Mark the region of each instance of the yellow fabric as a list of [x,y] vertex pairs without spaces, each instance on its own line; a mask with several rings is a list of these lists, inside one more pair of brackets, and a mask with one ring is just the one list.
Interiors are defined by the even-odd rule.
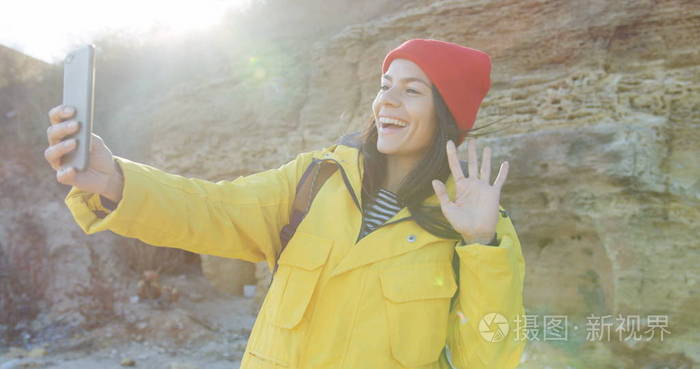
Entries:
[[[515,335],[515,318],[523,313],[522,296],[524,265],[520,243],[510,219],[501,215],[496,229],[501,244],[496,247],[477,244],[460,246],[459,241],[440,238],[425,231],[410,220],[380,227],[355,244],[363,218],[342,179],[343,170],[360,202],[362,169],[358,149],[335,144],[327,148],[301,154],[281,167],[227,181],[211,182],[167,173],[151,166],[115,157],[124,175],[124,192],[114,212],[101,205],[99,196],[72,188],[64,200],[78,224],[87,235],[106,230],[156,246],[175,247],[195,252],[256,262],[266,261],[271,268],[280,249],[279,230],[288,222],[297,182],[313,158],[336,160],[343,169],[335,172],[318,193],[309,213],[279,258],[279,267],[253,328],[241,365],[241,369],[296,368],[302,369],[381,368],[448,368],[442,347],[448,344],[452,362],[457,369],[516,368],[525,343]],[[485,339],[479,321],[488,313],[497,313],[507,318],[511,328],[504,340]],[[451,263],[455,248],[460,261],[460,275],[457,283]],[[389,222],[409,216],[410,212],[404,207]],[[451,296],[459,294],[456,310],[449,312]],[[446,183],[448,192],[454,196],[454,181],[450,175]],[[433,195],[425,203],[439,205],[438,198]]]

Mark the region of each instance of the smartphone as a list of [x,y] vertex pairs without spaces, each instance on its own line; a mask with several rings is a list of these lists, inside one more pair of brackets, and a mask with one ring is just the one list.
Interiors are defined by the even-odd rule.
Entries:
[[64,61],[63,104],[76,108],[74,118],[79,124],[79,130],[64,139],[76,138],[76,143],[75,149],[63,156],[61,163],[62,167],[73,167],[80,171],[84,171],[88,166],[89,151],[92,128],[93,117],[95,62],[95,48],[93,44],[87,44],[76,49],[67,54]]

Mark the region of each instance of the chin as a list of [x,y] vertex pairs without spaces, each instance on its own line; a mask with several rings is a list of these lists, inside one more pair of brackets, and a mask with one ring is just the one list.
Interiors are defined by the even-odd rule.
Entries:
[[412,157],[416,155],[420,156],[424,155],[429,148],[428,146],[422,148],[418,148],[412,147],[405,142],[393,142],[383,141],[380,137],[377,141],[377,151],[383,154],[387,155]]
[[380,138],[377,141],[377,151],[386,155],[391,155],[399,153],[401,150],[399,145],[391,143],[385,142]]

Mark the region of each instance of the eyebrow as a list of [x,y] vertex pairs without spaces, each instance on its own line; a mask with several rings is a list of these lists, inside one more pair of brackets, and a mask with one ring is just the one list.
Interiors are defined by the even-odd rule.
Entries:
[[[420,78],[414,77],[406,77],[408,78],[403,78],[402,80],[407,82],[416,81],[420,82],[424,84],[429,87],[431,85],[424,80]],[[384,74],[383,77],[384,78],[390,81],[392,81],[392,77],[387,74]]]

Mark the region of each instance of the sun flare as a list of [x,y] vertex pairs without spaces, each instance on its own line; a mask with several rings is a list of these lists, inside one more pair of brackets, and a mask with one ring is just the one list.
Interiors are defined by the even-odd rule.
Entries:
[[206,29],[219,23],[228,10],[239,9],[249,5],[252,0],[187,0],[177,1],[155,0],[144,1],[140,0],[104,1],[76,0],[66,0],[58,2],[27,0],[11,2],[3,5],[3,10],[0,14],[0,44],[16,49],[24,53],[48,62],[61,60],[72,45],[91,42],[94,36],[101,33],[118,32],[146,35],[150,38],[165,38],[176,37],[187,33]]

